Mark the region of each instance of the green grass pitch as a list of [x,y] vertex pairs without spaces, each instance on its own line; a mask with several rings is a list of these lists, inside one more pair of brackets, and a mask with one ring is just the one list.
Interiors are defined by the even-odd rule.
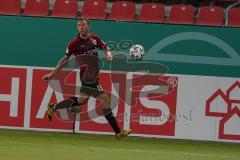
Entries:
[[150,138],[130,137],[121,140],[117,140],[112,136],[89,135],[85,134],[77,134],[73,135],[69,133],[57,133],[25,131],[7,130],[0,129],[0,160],[240,160],[240,144],[234,143],[227,143],[207,142],[197,141],[175,140]]

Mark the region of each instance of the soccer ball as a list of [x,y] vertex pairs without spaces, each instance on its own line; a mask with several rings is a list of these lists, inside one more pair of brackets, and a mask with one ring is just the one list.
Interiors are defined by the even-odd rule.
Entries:
[[144,50],[143,46],[139,45],[133,45],[130,49],[129,53],[130,53],[131,58],[135,60],[141,60],[144,56]]

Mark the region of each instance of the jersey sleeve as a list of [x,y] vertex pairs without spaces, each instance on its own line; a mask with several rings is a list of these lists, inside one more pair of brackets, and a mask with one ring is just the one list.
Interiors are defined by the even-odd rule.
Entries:
[[75,48],[74,41],[72,41],[68,43],[65,53],[66,56],[70,57],[74,52]]
[[101,49],[105,50],[107,46],[96,34],[92,34],[92,36],[97,42],[97,47]]

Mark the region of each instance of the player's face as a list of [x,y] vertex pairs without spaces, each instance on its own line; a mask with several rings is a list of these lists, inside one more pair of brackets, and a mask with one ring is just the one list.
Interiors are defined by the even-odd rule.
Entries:
[[81,35],[85,35],[88,34],[89,30],[89,26],[87,22],[84,20],[80,21],[78,21],[77,25],[78,31]]

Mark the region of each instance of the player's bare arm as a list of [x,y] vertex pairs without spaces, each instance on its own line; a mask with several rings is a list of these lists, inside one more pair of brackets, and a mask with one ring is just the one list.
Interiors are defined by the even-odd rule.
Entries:
[[113,58],[109,47],[107,45],[104,50],[105,54],[106,52],[106,57],[107,61],[111,62]]
[[48,74],[47,74],[43,76],[43,80],[49,80],[56,74],[60,71],[62,70],[62,69],[68,62],[69,57],[65,55],[58,63],[54,70]]

